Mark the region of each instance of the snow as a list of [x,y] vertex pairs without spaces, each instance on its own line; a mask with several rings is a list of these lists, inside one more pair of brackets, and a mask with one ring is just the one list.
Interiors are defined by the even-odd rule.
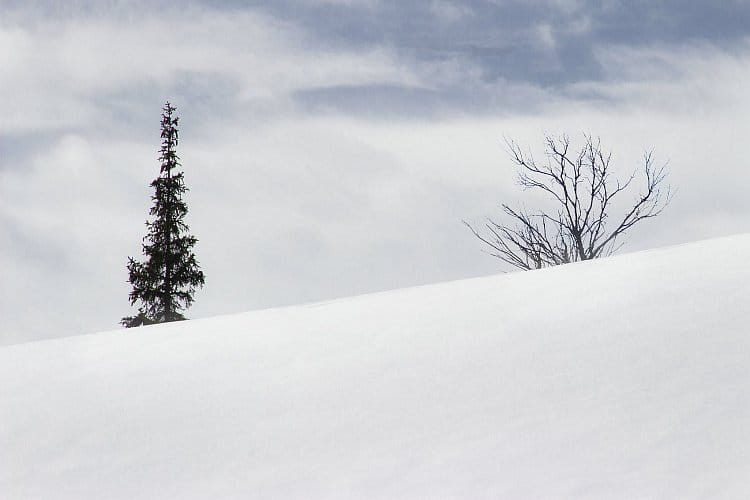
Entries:
[[299,306],[0,347],[0,499],[379,498],[603,499],[608,498],[750,498],[750,306],[750,234],[723,238],[549,269],[437,284]]

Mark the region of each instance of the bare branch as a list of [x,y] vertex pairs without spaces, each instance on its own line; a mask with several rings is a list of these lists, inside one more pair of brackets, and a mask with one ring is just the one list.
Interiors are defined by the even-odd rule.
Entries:
[[660,215],[672,199],[672,194],[665,182],[668,172],[665,166],[655,169],[652,152],[647,152],[644,157],[645,190],[636,196],[632,205],[608,231],[607,224],[614,199],[631,188],[637,175],[636,169],[623,181],[615,177],[611,170],[612,152],[604,152],[600,139],[584,134],[584,144],[576,154],[572,151],[570,137],[563,135],[559,137],[545,136],[545,163],[538,163],[530,151],[526,154],[517,143],[510,139],[504,138],[510,159],[518,167],[517,182],[525,190],[536,190],[548,196],[558,206],[555,211],[530,213],[502,204],[502,210],[511,223],[498,223],[488,218],[484,226],[486,237],[467,222],[463,221],[476,237],[491,249],[490,254],[520,269],[534,269],[610,255],[622,248],[621,238],[628,230],[641,221]]

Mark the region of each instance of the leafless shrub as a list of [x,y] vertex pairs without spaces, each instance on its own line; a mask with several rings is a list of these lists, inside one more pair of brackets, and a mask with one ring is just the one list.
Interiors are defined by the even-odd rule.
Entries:
[[658,216],[670,202],[672,196],[669,185],[664,182],[668,173],[665,166],[655,168],[652,152],[646,153],[643,160],[644,190],[638,193],[620,218],[611,218],[609,212],[618,196],[629,191],[638,171],[633,171],[624,182],[613,174],[611,167],[611,152],[605,153],[598,138],[586,135],[583,147],[577,152],[572,151],[569,137],[563,136],[558,138],[546,136],[545,162],[537,162],[530,153],[524,153],[518,144],[511,140],[505,140],[511,157],[518,168],[518,182],[524,189],[544,192],[553,201],[555,209],[530,212],[524,209],[515,209],[506,204],[500,205],[510,222],[500,223],[488,218],[484,225],[485,235],[464,220],[474,235],[488,246],[490,254],[520,269],[528,270],[608,256],[621,248],[621,238],[628,230],[641,221]]

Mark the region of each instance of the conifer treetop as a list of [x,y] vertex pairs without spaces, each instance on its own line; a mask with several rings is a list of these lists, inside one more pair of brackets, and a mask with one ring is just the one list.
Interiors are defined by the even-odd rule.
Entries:
[[205,277],[192,249],[198,240],[190,234],[185,218],[189,210],[182,196],[188,191],[184,181],[184,177],[176,150],[179,139],[178,125],[179,117],[173,115],[176,109],[168,101],[162,110],[161,129],[162,142],[159,155],[160,175],[149,184],[154,190],[152,197],[153,204],[149,211],[153,219],[146,222],[147,234],[143,239],[142,250],[145,260],[140,262],[129,256],[127,266],[132,290],[129,295],[131,305],[140,304],[137,315],[123,318],[121,323],[127,327],[186,319],[181,312],[192,305],[194,292],[205,284]]

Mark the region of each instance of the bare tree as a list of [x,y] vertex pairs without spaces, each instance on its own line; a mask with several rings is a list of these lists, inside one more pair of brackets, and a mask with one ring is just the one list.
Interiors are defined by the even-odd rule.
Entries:
[[655,168],[651,151],[644,155],[645,188],[638,193],[620,218],[612,219],[608,213],[621,193],[629,192],[636,175],[636,170],[623,182],[614,175],[611,168],[611,152],[605,153],[598,138],[585,136],[585,145],[577,152],[572,151],[569,138],[546,136],[545,162],[537,162],[531,153],[524,153],[515,141],[505,140],[513,161],[519,169],[517,181],[525,189],[540,190],[551,199],[555,209],[530,212],[502,204],[502,209],[511,223],[498,223],[488,218],[484,226],[487,232],[483,234],[464,220],[476,237],[490,247],[490,254],[520,269],[528,270],[608,256],[620,249],[622,236],[637,223],[660,215],[671,199],[670,187],[664,183],[667,173],[666,167]]

